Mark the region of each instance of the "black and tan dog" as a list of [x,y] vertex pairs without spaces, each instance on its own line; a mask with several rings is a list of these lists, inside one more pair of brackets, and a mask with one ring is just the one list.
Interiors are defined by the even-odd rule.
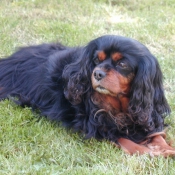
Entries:
[[30,106],[34,109],[39,109],[42,115],[54,121],[62,122],[64,126],[69,127],[76,131],[81,131],[88,138],[94,137],[98,139],[106,139],[114,142],[130,154],[139,153],[139,154],[148,153],[152,155],[175,156],[175,150],[166,143],[164,137],[164,117],[170,113],[170,109],[164,94],[162,82],[162,74],[158,63],[156,59],[149,51],[146,47],[137,41],[129,38],[111,35],[107,35],[98,38],[90,42],[84,47],[67,47],[60,44],[45,44],[21,48],[14,54],[6,58],[0,60],[0,100],[11,97],[15,97],[17,103],[22,106]]

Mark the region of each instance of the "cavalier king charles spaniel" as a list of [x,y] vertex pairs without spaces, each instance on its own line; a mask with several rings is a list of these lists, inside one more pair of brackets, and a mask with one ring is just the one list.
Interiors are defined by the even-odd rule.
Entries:
[[81,131],[86,138],[107,139],[130,154],[142,154],[146,153],[152,156],[156,156],[161,155],[165,157],[171,156],[175,156],[175,149],[165,142],[164,122],[164,118],[170,114],[170,109],[165,96],[162,83],[162,73],[157,60],[144,45],[137,41],[126,37],[111,35],[106,35],[93,40],[83,47],[68,47],[59,43],[53,44],[44,44],[26,47],[21,48],[13,54],[7,58],[0,59],[0,101],[8,98],[12,99],[22,107],[29,106],[34,110],[38,108],[42,116],[46,116],[48,119],[62,123],[66,127],[70,128],[74,131]]

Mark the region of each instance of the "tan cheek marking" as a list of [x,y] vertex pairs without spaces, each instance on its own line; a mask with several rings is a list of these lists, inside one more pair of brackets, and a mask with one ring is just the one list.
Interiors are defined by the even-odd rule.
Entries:
[[128,78],[124,77],[120,74],[117,72],[113,70],[111,70],[108,75],[107,78],[108,79],[110,80],[108,81],[112,81],[110,82],[115,84],[116,82],[118,85],[119,86],[124,85],[128,85],[129,83],[129,82]]
[[105,82],[107,89],[113,89],[114,87],[115,91],[114,89],[115,92],[120,90],[120,83],[119,78],[117,73],[113,71],[110,71],[104,81],[105,81]]
[[115,71],[111,70],[108,74],[108,76],[104,79],[102,83],[106,84],[104,86],[104,87],[109,90],[115,94],[117,94],[121,92],[126,93],[128,93],[130,88],[130,84],[131,80],[126,77],[123,77],[122,75]]
[[104,61],[106,58],[106,53],[105,55],[104,51],[99,51],[97,54],[100,61]]
[[113,61],[117,61],[123,57],[123,56],[120,52],[116,52],[111,55],[113,56],[111,56]]
[[128,94],[129,93],[131,80],[129,78],[125,77],[124,77],[121,75],[119,75],[120,89],[121,87],[122,92]]

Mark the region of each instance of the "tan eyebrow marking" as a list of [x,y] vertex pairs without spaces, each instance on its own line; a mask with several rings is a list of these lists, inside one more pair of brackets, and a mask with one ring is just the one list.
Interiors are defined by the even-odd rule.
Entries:
[[113,61],[117,61],[123,57],[123,56],[120,52],[116,52],[111,55],[113,56],[111,56]]
[[97,54],[98,58],[100,61],[104,61],[106,59],[106,55],[104,51],[99,51]]

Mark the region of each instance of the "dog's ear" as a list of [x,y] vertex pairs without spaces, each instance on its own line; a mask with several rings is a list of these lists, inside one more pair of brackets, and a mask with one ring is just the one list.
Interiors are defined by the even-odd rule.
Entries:
[[162,79],[162,73],[160,69],[159,65],[156,59],[151,55],[148,56],[143,58],[139,61],[136,73],[136,75],[132,83],[131,88],[131,95],[129,105],[129,111],[131,115],[135,117],[138,122],[138,124],[145,126],[145,130],[152,131],[156,129],[157,128],[162,129],[164,124],[163,123],[163,116],[170,113],[170,109],[166,100],[163,88]]
[[83,99],[83,95],[87,92],[88,92],[90,87],[91,87],[91,74],[93,70],[93,64],[92,59],[94,55],[94,53],[97,47],[96,43],[93,41],[91,41],[86,47],[82,48],[82,52],[77,59],[77,61],[66,66],[63,72],[63,77],[65,85],[64,90],[64,94],[66,98],[67,99],[74,105],[80,104],[81,103]]
[[170,114],[170,110],[171,111],[166,99],[165,95],[162,80],[163,82],[163,78],[161,70],[159,64],[156,64],[156,70],[157,70],[155,75],[154,82],[153,81],[155,91],[154,92],[154,105],[156,110],[159,114],[164,115],[164,114],[166,115]]

